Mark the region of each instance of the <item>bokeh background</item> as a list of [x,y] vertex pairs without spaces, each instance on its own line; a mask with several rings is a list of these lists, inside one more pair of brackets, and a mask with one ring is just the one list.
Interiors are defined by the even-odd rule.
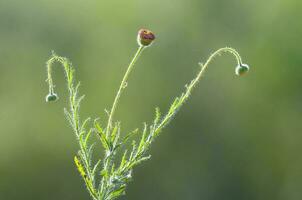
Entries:
[[122,123],[124,133],[142,126],[142,122],[152,120],[155,106],[159,106],[164,112],[175,96],[181,93],[185,86],[199,70],[197,63],[204,61],[217,48],[227,46],[235,47],[252,69],[246,77],[235,77],[234,70],[236,63],[230,55],[219,57],[210,67],[190,99],[152,147],[152,159],[134,170],[134,180],[127,189],[127,195],[121,199],[168,200],[302,200],[302,95],[301,12],[302,0],[253,0],[249,1],[229,0],[225,1],[213,0],[107,0],[0,0],[0,200],[81,200],[90,199],[72,161],[77,149],[76,140],[63,115],[63,108],[66,104],[66,92],[63,72],[59,67],[54,70],[55,81],[60,99],[57,103],[50,104],[44,103],[47,92],[45,63],[52,50],[70,59],[76,67],[76,78],[82,82],[81,92],[87,95],[82,107],[82,115],[107,119],[103,109],[109,109],[125,69],[137,47],[136,40],[137,30],[143,27],[153,30],[157,36],[156,42],[145,51],[130,78],[127,90],[122,97],[117,117]]

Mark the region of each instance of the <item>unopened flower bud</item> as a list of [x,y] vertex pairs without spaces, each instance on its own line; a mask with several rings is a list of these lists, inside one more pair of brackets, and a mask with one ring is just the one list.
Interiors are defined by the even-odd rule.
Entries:
[[146,46],[146,47],[152,44],[152,43],[155,39],[155,36],[153,32],[149,30],[145,29],[140,29],[138,33],[137,40],[137,41],[140,46]]
[[57,94],[53,93],[51,93],[47,95],[46,98],[46,102],[50,102],[58,100],[58,98]]
[[241,64],[237,66],[235,70],[236,75],[241,76],[246,74],[249,70],[249,66],[246,64]]

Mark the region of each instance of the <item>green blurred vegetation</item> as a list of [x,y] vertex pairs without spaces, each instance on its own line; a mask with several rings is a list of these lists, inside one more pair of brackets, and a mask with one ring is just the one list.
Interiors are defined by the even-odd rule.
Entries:
[[60,199],[65,200],[90,199],[74,166],[72,159],[77,150],[76,141],[63,115],[63,108],[66,104],[65,85],[62,69],[55,69],[55,80],[60,100],[55,104],[46,104],[44,99],[47,91],[45,63],[52,50],[71,59],[77,70],[76,75],[82,84],[81,91],[87,95],[82,107],[82,116],[100,117],[105,120],[104,108],[110,107],[120,80],[128,63],[136,48],[136,31],[142,27],[149,28],[157,34],[157,39],[153,46],[148,48],[138,63],[122,99],[117,116],[122,122],[123,130],[129,130],[142,125],[142,119],[151,120],[156,105],[164,111],[175,96],[183,90],[183,86],[198,72],[198,61],[205,61],[212,51],[220,47],[231,46],[238,50],[246,63],[252,68],[245,78],[234,77],[235,62],[231,56],[220,57],[211,66],[190,99],[152,148],[152,159],[134,170],[134,180],[128,188],[126,199],[140,199],[149,200],[160,199],[179,200],[183,199],[232,200],[300,200],[302,196],[302,122],[302,69],[301,42],[302,28],[300,20],[302,2],[295,0],[242,1],[234,0],[223,1],[215,0],[122,0],[113,1],[87,0],[25,0],[0,0],[0,200],[38,199],[49,200]]

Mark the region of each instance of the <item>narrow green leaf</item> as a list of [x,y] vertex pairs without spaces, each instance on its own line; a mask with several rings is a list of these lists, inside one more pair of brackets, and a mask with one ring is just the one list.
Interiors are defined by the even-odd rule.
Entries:
[[101,169],[100,175],[103,177],[108,177],[108,173],[107,170],[103,169],[102,171]]
[[139,129],[134,129],[136,130],[132,131],[125,136],[122,141],[122,143],[126,143],[128,140],[130,138],[136,134],[137,134]]
[[96,119],[94,124],[96,129],[101,142],[105,150],[111,151],[110,150],[112,149],[112,145],[111,145],[110,141],[108,141],[105,133],[98,122],[97,123]]
[[84,142],[85,147],[86,147],[90,138],[92,131],[92,129],[90,129],[86,135]]
[[121,127],[120,129],[120,125],[118,122],[118,128],[115,138],[112,142],[115,149],[115,150],[121,145],[119,144],[118,143],[120,137]]
[[113,200],[125,194],[125,190],[126,186],[124,186],[122,187],[117,190],[116,190],[109,195],[109,199],[112,200]]
[[147,125],[148,124],[144,123],[144,128],[142,136],[137,150],[137,153],[141,151],[142,151],[143,148],[145,144],[145,140],[147,131]]
[[83,122],[81,126],[81,129],[79,130],[84,131],[86,127],[86,126],[91,119],[89,116],[88,118],[86,118]]
[[64,113],[66,117],[67,120],[72,127],[75,126],[73,124],[73,120],[72,116],[66,108],[64,108]]
[[111,140],[110,138],[111,143],[113,143],[114,142],[117,135],[118,127],[117,123],[116,123],[113,129],[111,134],[110,135]]
[[136,152],[136,142],[134,139],[132,142],[132,150],[130,154],[129,158],[130,162],[133,158],[133,157]]
[[120,166],[119,169],[122,169],[126,163],[128,161],[126,159],[127,155],[127,151],[126,149],[121,160]]
[[101,162],[101,160],[97,160],[99,161],[94,165],[92,172],[93,176],[95,175],[96,171],[98,168]]
[[74,161],[78,170],[80,174],[83,178],[87,178],[85,177],[87,176],[83,166],[80,161],[80,160],[76,155],[74,158]]
[[147,156],[146,156],[139,159],[131,163],[128,168],[130,169],[134,167],[142,162],[150,159],[151,157],[151,155]]
[[157,107],[155,109],[155,114],[154,127],[156,126],[160,119],[161,115],[160,109]]
[[77,99],[76,98],[75,105],[77,108],[79,107],[81,102],[85,97],[85,95],[82,95],[82,96]]

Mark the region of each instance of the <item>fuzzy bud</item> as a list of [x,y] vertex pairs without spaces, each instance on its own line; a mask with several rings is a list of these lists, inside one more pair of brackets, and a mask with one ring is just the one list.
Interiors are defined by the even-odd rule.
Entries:
[[241,76],[246,74],[249,70],[249,66],[246,64],[241,64],[237,66],[235,70],[236,75]]
[[58,98],[57,94],[53,93],[51,93],[47,95],[46,98],[46,102],[50,102],[58,100]]
[[144,47],[150,46],[155,39],[155,36],[153,32],[149,30],[145,29],[140,29],[138,33],[137,40],[138,44],[141,46],[146,46]]

